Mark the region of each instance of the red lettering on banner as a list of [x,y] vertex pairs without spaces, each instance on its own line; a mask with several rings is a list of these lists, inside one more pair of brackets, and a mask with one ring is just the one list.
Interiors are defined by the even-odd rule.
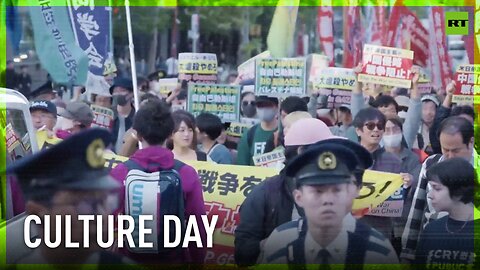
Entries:
[[238,224],[240,220],[239,214],[239,210],[240,206],[238,204],[235,210],[227,207],[223,203],[213,202],[205,202],[206,211],[208,216],[210,217],[213,215],[218,215],[218,221],[215,228],[220,230],[223,233],[233,235]]

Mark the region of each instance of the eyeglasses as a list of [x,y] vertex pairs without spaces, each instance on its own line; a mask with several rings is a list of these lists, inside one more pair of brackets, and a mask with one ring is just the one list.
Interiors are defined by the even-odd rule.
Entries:
[[250,105],[255,106],[256,106],[256,101],[243,101],[242,104],[244,106],[246,106],[250,104]]
[[384,130],[385,126],[385,124],[381,122],[368,122],[363,125],[366,126],[368,130],[372,131],[375,129],[375,125],[376,126],[378,130]]

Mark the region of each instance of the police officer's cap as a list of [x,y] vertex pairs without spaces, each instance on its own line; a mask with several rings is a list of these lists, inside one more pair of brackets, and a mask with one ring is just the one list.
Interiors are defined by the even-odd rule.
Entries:
[[289,163],[286,168],[286,176],[294,178],[297,187],[305,185],[318,185],[333,184],[352,183],[352,176],[356,170],[358,165],[358,159],[355,152],[338,142],[333,142],[309,148],[308,150],[301,154]]
[[44,192],[50,190],[109,190],[116,189],[120,186],[115,180],[110,177],[108,172],[104,167],[105,161],[103,157],[105,146],[109,144],[111,135],[108,131],[97,128],[93,128],[79,133],[72,136],[60,143],[40,152],[17,161],[7,168],[7,173],[15,173],[18,179],[24,193],[29,194],[36,192]]
[[40,86],[29,94],[29,98],[32,99],[40,95],[49,93],[53,93],[55,92],[53,88],[52,83],[51,81],[47,81],[47,82]]
[[148,80],[151,81],[158,80],[166,77],[167,76],[167,72],[166,71],[162,69],[159,69],[154,72],[148,75]]

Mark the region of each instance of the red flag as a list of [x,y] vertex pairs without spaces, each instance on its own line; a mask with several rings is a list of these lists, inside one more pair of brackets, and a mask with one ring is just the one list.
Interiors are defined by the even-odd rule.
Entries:
[[344,15],[344,44],[343,67],[347,68],[351,68],[357,65],[361,61],[363,42],[363,30],[361,26],[360,13],[360,7],[356,6],[343,7]]
[[322,47],[322,50],[327,57],[328,57],[330,61],[329,66],[334,66],[335,59],[334,58],[333,30],[333,10],[331,6],[322,6],[318,8],[317,23],[317,28],[320,39],[320,43]]
[[396,47],[408,48],[408,44],[410,45],[410,49],[415,52],[414,64],[425,67],[427,63],[429,52],[429,48],[428,31],[423,26],[420,21],[413,12],[410,11],[407,7],[401,6],[394,6],[391,11],[391,15],[387,37],[387,46]]
[[[467,7],[466,8],[466,9],[469,13],[469,34],[462,37],[462,39],[464,42],[468,57],[469,61],[470,64],[474,64],[475,54],[478,58],[479,51],[478,48],[479,50],[478,44],[475,39],[474,26],[475,28],[474,20],[471,18],[474,18],[475,7],[471,6]],[[480,8],[479,10],[476,12],[480,12]]]
[[385,16],[385,6],[376,6],[374,7],[368,7],[366,18],[367,22],[367,28],[365,32],[366,40],[365,38],[365,43],[369,44],[378,45],[383,45],[385,41],[385,33],[386,29]]
[[446,89],[447,84],[450,82],[452,75],[450,62],[446,44],[444,13],[443,7],[431,7],[430,13],[429,15],[432,27],[431,33],[434,37],[432,39],[433,45],[436,49],[436,53],[432,57],[432,61],[433,65],[432,73],[435,73],[435,69],[439,71],[440,78],[443,89]]

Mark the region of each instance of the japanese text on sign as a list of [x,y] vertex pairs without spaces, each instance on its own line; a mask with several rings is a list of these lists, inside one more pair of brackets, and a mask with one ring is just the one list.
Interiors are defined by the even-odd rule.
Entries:
[[305,94],[305,76],[306,64],[304,59],[284,58],[282,59],[256,59],[256,66],[255,89],[256,95],[279,96],[285,96],[294,95],[299,96]]
[[355,87],[356,83],[356,76],[352,69],[340,68],[336,68],[330,67],[332,68],[326,68],[322,70],[316,77],[312,78],[312,85],[313,89],[317,90],[321,88],[330,88],[351,90]]
[[322,88],[320,89],[319,90],[319,94],[325,96],[327,96],[327,107],[330,108],[335,108],[340,106],[341,105],[350,105],[351,103],[351,91],[347,90],[329,89]]
[[198,84],[193,83],[189,83],[188,100],[188,111],[196,116],[202,112],[206,112],[214,114],[220,117],[223,122],[231,122],[239,120],[239,107],[240,93],[241,89],[240,86],[228,85]]
[[215,54],[201,53],[179,53],[179,73],[190,74],[198,73],[199,74],[217,74],[217,58]]
[[371,45],[364,45],[363,54],[363,60],[362,73],[358,75],[358,81],[368,83],[372,83],[398,87],[409,88],[411,87],[411,79],[412,75],[411,70],[413,63],[413,51],[387,47]]
[[91,104],[91,108],[94,114],[94,119],[92,125],[92,127],[100,127],[110,129],[113,127],[114,116],[114,112],[111,109]]
[[457,69],[455,76],[456,88],[453,96],[452,101],[458,103],[473,103],[473,95],[480,93],[480,65],[460,65]]

